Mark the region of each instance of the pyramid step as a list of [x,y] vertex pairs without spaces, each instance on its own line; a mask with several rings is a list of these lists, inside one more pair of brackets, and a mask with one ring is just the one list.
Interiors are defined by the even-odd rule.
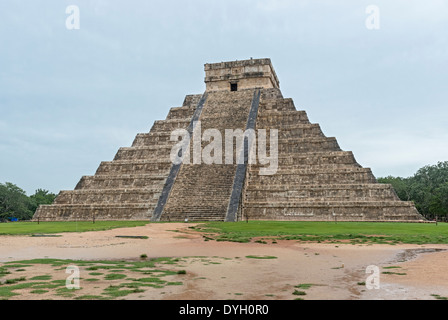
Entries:
[[122,204],[118,205],[94,204],[90,205],[80,204],[60,205],[55,204],[51,205],[41,205],[37,210],[32,220],[38,220],[42,221],[46,220],[53,221],[92,221],[93,219],[98,220],[148,220],[155,206],[151,204]]
[[278,171],[276,174],[263,176],[259,175],[250,175],[249,182],[250,184],[255,183],[259,185],[262,184],[289,184],[293,185],[312,184],[320,183],[318,184],[346,183],[350,184],[363,183],[363,184],[370,183],[377,183],[375,178],[369,169],[359,168],[364,170],[357,171],[327,172],[314,172],[299,174],[292,172],[294,171],[284,172]]
[[245,202],[244,207],[244,212],[245,218],[257,220],[274,220],[317,221],[416,221],[420,221],[425,219],[417,212],[412,202],[390,201],[323,201],[321,202],[303,202],[271,203],[257,203]]
[[[359,164],[352,164],[354,163],[346,164],[341,164],[337,163],[333,164],[293,164],[295,165],[280,163],[278,165],[278,170],[285,171],[293,171],[299,174],[303,172],[316,172],[314,171],[323,172],[328,172],[337,170],[344,171],[352,171],[357,169],[362,168]],[[251,173],[258,174],[260,168],[265,168],[269,166],[269,165],[262,164],[258,162],[257,164],[252,164],[249,169]]]
[[109,175],[132,174],[149,174],[149,173],[157,175],[167,175],[172,165],[172,163],[166,159],[159,159],[158,161],[154,160],[121,160],[102,162],[97,170],[95,174],[98,175]]
[[154,132],[138,134],[134,140],[132,147],[140,147],[156,145],[167,145],[173,142],[170,141],[172,131],[161,131],[159,132]]
[[136,147],[123,147],[119,149],[114,159],[115,160],[131,160],[136,159],[134,160],[151,159],[161,159],[164,161],[170,161],[170,156],[171,150],[175,144],[173,143],[170,145],[146,146]]
[[191,119],[195,110],[196,109],[188,106],[186,107],[179,107],[171,108],[166,119],[168,120],[171,119]]
[[304,124],[309,124],[310,122],[307,115],[306,111],[284,111],[280,112],[276,111],[264,111],[259,114],[257,121],[257,128],[263,128],[266,126],[278,126],[280,129],[282,125],[290,125],[299,123]]
[[[275,175],[295,175],[299,176],[304,175],[329,174],[359,173],[371,173],[371,169],[359,166],[349,165],[327,165],[322,166],[296,166],[280,168],[276,171]],[[254,177],[255,178],[259,176],[257,167],[251,167],[249,173],[249,177]]]
[[137,188],[145,188],[153,186],[162,187],[167,177],[166,175],[152,175],[144,174],[134,175],[130,174],[128,175],[122,175],[114,176],[106,175],[86,176],[82,177],[80,181],[77,185],[75,189],[114,189]]
[[291,201],[295,202],[304,201],[341,201],[364,200],[385,200],[394,201],[399,200],[390,185],[368,184],[370,185],[340,185],[317,186],[299,186],[295,185],[285,189],[284,186],[263,186],[259,189],[255,189],[253,185],[250,189],[246,189],[245,201],[253,202],[259,201],[264,202],[278,202]]
[[264,97],[261,104],[260,105],[260,109],[259,113],[269,112],[296,111],[293,100],[290,98],[281,98],[277,97],[270,98],[266,98]]
[[177,129],[183,129],[187,128],[190,123],[191,119],[190,118],[186,118],[184,119],[174,119],[160,120],[156,120],[153,125],[150,132],[170,131],[168,132],[170,132]]
[[87,204],[126,204],[149,203],[155,203],[158,199],[160,195],[160,190],[148,189],[139,189],[127,189],[83,190],[61,191],[55,200],[54,204],[74,204],[78,203]]

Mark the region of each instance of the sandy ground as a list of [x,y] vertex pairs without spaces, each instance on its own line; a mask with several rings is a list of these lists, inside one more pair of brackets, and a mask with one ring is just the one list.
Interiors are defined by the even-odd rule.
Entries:
[[[58,237],[0,236],[0,262],[23,260],[38,258],[50,258],[92,260],[116,260],[137,259],[144,253],[150,258],[161,257],[187,257],[181,268],[187,270],[183,285],[161,290],[151,290],[127,296],[126,299],[208,300],[236,299],[253,300],[291,300],[297,297],[292,294],[297,284],[314,284],[306,292],[305,300],[369,300],[434,299],[433,294],[448,298],[448,245],[369,245],[301,243],[296,241],[280,241],[276,244],[240,243],[205,241],[201,235],[188,228],[191,224],[149,224],[143,227],[115,229],[107,231],[76,233],[65,233]],[[377,266],[379,270],[379,289],[368,289],[364,283],[370,283],[366,269],[370,265]],[[26,277],[41,274],[45,269],[27,271]],[[278,257],[275,259],[249,259],[249,255]],[[116,238],[116,236],[146,236],[150,239]],[[63,270],[55,278],[64,279],[68,276]],[[36,296],[21,295],[19,299],[36,299]],[[209,257],[208,264],[198,257]],[[395,272],[387,275],[381,272]],[[391,266],[400,268],[384,269]]]

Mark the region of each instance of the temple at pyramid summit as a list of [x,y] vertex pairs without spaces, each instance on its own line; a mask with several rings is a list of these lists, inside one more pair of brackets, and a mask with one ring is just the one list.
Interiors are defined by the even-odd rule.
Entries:
[[391,185],[379,184],[370,169],[358,164],[352,152],[341,150],[335,137],[326,137],[318,124],[310,123],[305,111],[296,110],[293,100],[282,96],[278,79],[270,59],[251,59],[247,60],[205,64],[205,93],[185,96],[182,106],[171,108],[165,120],[155,121],[149,133],[138,133],[131,147],[121,147],[112,161],[101,162],[94,176],[83,176],[73,191],[60,191],[53,205],[41,205],[32,219],[41,221],[100,220],[199,221],[283,220],[312,221],[425,221],[411,202],[400,201]]

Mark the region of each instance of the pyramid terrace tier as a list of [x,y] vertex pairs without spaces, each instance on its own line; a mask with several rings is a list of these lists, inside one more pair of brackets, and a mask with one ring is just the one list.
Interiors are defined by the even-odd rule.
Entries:
[[133,160],[156,159],[161,159],[164,161],[170,160],[170,154],[174,144],[172,145],[166,145],[160,146],[156,145],[140,147],[123,147],[119,149],[114,158],[114,160]]
[[167,175],[172,165],[171,161],[169,159],[139,160],[127,160],[105,161],[101,163],[96,172],[95,175],[112,175],[141,174],[153,174],[156,176]]
[[176,120],[183,119],[191,119],[196,108],[194,107],[188,106],[190,107],[179,107],[171,108],[166,119],[167,120],[171,120],[178,119]]
[[[328,172],[336,170],[344,171],[351,171],[357,168],[363,168],[358,164],[348,163],[337,163],[325,164],[327,163],[321,164],[291,164],[279,162],[277,173],[279,170],[283,172],[288,171],[295,172],[299,174],[304,173],[308,173],[316,171],[321,172]],[[250,173],[256,174],[259,173],[261,168],[269,168],[269,165],[258,163],[250,166]]]
[[114,189],[137,188],[159,187],[162,188],[166,180],[167,175],[158,175],[158,176],[150,174],[130,174],[126,175],[113,176],[107,175],[83,176],[77,185],[75,189],[77,190],[82,189],[90,189],[88,190],[97,189]]
[[[341,151],[341,150],[337,141],[335,137],[309,137],[307,138],[298,138],[278,139],[278,153],[280,154],[293,153],[297,154],[298,153],[313,152],[317,150],[324,151]],[[266,145],[268,148],[269,151],[270,143],[271,142],[267,142]],[[269,139],[266,140],[269,141]]]
[[272,112],[291,112],[296,111],[293,100],[289,98],[284,98],[286,99],[274,97],[271,97],[267,96],[262,99],[262,101],[260,105],[260,115],[264,115],[265,113]]
[[279,221],[283,220],[306,221],[393,221],[410,222],[423,221],[424,219],[415,208],[412,202],[394,201],[323,201],[319,202],[289,202],[285,203],[259,202],[254,203],[245,201],[243,219],[262,220],[275,220]]
[[352,152],[348,151],[329,151],[325,152],[321,151],[312,151],[312,152],[292,154],[278,154],[278,160],[279,166],[289,166],[296,165],[301,166],[328,165],[337,164],[354,165],[359,166]]
[[177,129],[186,129],[190,123],[191,119],[172,119],[168,120],[159,120],[155,121],[150,131],[151,132],[170,132]]
[[77,190],[61,191],[55,200],[54,204],[75,204],[79,203],[86,204],[133,204],[142,203],[140,204],[150,203],[155,204],[160,196],[160,187],[153,187],[149,188],[139,188],[117,189],[91,189]]
[[297,202],[310,202],[314,201],[319,202],[327,200],[330,201],[351,201],[358,200],[381,201],[398,201],[399,199],[396,195],[391,185],[383,184],[341,184],[319,185],[293,185],[289,186],[285,185],[256,185],[252,184],[246,190],[245,197],[245,201],[254,202],[270,202],[274,203]]
[[[278,130],[278,139],[299,138],[322,138],[326,136],[323,133],[319,124],[305,124],[296,123],[289,125],[282,125]],[[267,135],[269,136],[269,131],[267,131]],[[269,129],[275,129],[274,127]]]
[[145,203],[147,204],[81,204],[41,205],[36,212],[33,218],[34,221],[82,221],[103,220],[148,220],[156,204]]
[[[133,142],[132,147],[145,147],[155,145],[170,145],[174,142],[170,141],[171,137],[172,131],[164,131],[162,132],[158,132],[142,133],[137,135]],[[184,129],[186,128],[181,128]]]
[[277,184],[287,184],[292,186],[296,185],[317,184],[353,184],[360,183],[364,184],[377,182],[370,169],[368,168],[353,168],[349,169],[321,170],[303,170],[297,173],[297,170],[285,169],[281,169],[272,175],[259,175],[257,171],[249,173],[249,184],[262,185]]
[[259,114],[257,122],[257,128],[280,128],[284,125],[289,126],[299,124],[310,124],[307,113],[304,111],[284,111],[280,112],[274,111],[267,112],[263,112]]

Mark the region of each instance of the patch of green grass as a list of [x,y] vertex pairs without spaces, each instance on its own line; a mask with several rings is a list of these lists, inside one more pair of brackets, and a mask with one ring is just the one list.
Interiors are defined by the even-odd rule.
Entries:
[[389,269],[402,268],[399,266],[389,266],[387,267],[383,267],[383,269]]
[[339,222],[336,224],[332,222],[275,221],[250,221],[249,223],[243,222],[234,223],[214,222],[209,222],[198,225],[195,229],[199,231],[203,232],[217,241],[249,242],[254,238],[261,237],[263,238],[270,237],[274,239],[293,240],[313,242],[328,242],[337,243],[349,241],[354,244],[368,244],[372,243],[385,244],[410,243],[411,244],[448,244],[448,223],[439,223],[438,225],[426,223],[405,223],[383,222]]
[[130,294],[144,292],[144,290],[137,288],[129,290],[122,290],[122,286],[109,286],[108,288],[104,289],[104,294],[112,298],[124,297]]
[[295,288],[304,289],[304,290],[309,289],[312,285],[313,287],[313,284],[309,284],[305,283],[307,284],[300,284],[296,286],[295,287]]
[[402,273],[394,272],[384,271],[386,272],[382,272],[382,274],[397,275],[406,275],[406,273]]
[[306,292],[298,290],[295,290],[293,293],[293,295],[300,295],[298,296],[306,295]]
[[167,282],[156,277],[148,277],[146,278],[133,279],[133,281],[142,282],[146,282],[155,283],[164,284]]
[[148,221],[95,221],[95,224],[90,221],[71,221],[69,222],[40,222],[39,224],[36,222],[19,222],[4,224],[3,223],[0,231],[0,235],[16,235],[49,234],[69,232],[75,232],[98,231],[127,227],[132,227],[143,226],[149,223]]
[[5,282],[5,284],[14,284],[21,281],[25,281],[26,279],[26,277],[19,277],[21,278],[17,278],[7,279]]
[[32,265],[30,264],[14,264],[12,263],[6,266],[9,268],[22,268],[29,267]]
[[35,294],[43,294],[49,292],[48,290],[38,289],[34,289],[36,290],[31,290],[30,293]]
[[127,276],[124,274],[110,273],[105,276],[105,280],[116,280],[125,279]]
[[12,273],[8,270],[6,269],[8,268],[3,267],[0,267],[0,277],[2,277],[6,275]]
[[9,286],[4,285],[0,286],[0,297],[6,299],[7,299],[13,296],[19,295],[19,294],[12,291],[17,290],[19,290],[29,288],[33,286],[33,283],[20,283],[22,284],[8,285]]
[[121,238],[136,239],[147,239],[150,237],[144,236],[116,236],[114,237]]
[[277,259],[277,257],[273,256],[261,256],[253,255],[249,255],[247,256],[246,257],[246,258],[251,259]]
[[69,289],[64,286],[56,289],[56,295],[59,296],[68,298],[72,298],[76,296],[75,292],[80,289]]
[[169,286],[176,285],[183,285],[183,282],[177,281],[173,282],[167,282],[166,285],[171,285]]
[[29,279],[31,280],[49,280],[53,277],[50,275],[42,275],[40,276],[36,276],[32,278]]
[[[35,284],[34,283],[33,288],[38,289],[54,289],[59,287],[62,285],[57,284],[45,283],[41,283],[39,284]],[[65,279],[64,281],[64,286],[65,284]]]
[[432,294],[430,295],[436,298],[434,299],[441,300],[448,300],[448,297],[444,297],[436,294]]
[[76,300],[106,300],[105,297],[97,295],[81,295],[83,296],[79,296],[74,299]]

